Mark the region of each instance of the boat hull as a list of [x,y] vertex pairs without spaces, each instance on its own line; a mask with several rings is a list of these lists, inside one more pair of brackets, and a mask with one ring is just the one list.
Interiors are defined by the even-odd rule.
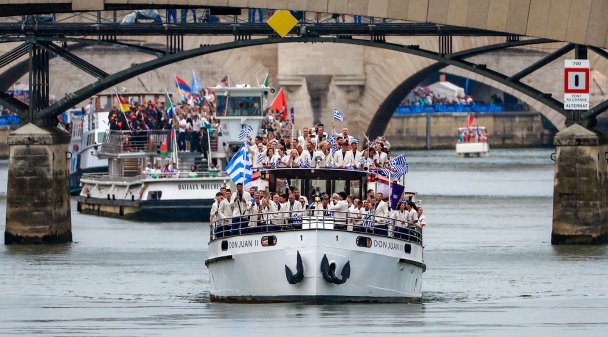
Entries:
[[[209,260],[205,261],[209,269],[211,286],[210,295],[212,301],[225,302],[419,302],[421,297],[422,274],[426,268],[422,260],[422,245],[383,236],[344,231],[314,229],[272,233],[261,233],[214,240],[209,245]],[[324,277],[321,267],[324,257],[335,267],[337,278],[344,278],[341,272],[348,262],[351,271],[349,276],[343,284],[337,284],[327,281]],[[304,273],[303,279],[298,284],[291,284],[287,281],[286,266],[295,273],[297,269],[297,253],[301,256]],[[276,246],[262,246],[264,236],[276,236]],[[370,238],[370,247],[356,245],[361,241],[360,237]]]
[[77,209],[80,213],[121,218],[132,220],[155,222],[170,221],[199,222],[208,220],[213,199],[169,200],[163,201],[159,200],[147,201],[113,200],[77,196]]
[[458,143],[456,146],[456,153],[460,156],[468,157],[473,156],[489,156],[489,145],[486,141],[481,143]]

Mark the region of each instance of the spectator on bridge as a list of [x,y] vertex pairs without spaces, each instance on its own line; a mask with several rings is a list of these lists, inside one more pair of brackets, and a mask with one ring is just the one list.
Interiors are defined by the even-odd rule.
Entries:
[[177,9],[173,8],[174,9],[167,9],[166,12],[166,21],[167,23],[171,23],[172,20],[175,25],[177,22]]
[[264,10],[261,8],[250,8],[249,11],[248,22],[251,23],[255,23],[256,12],[258,13],[259,17],[259,23],[263,23],[264,15]]
[[362,22],[362,17],[358,15],[354,15],[354,23],[359,24],[363,23]]
[[[181,23],[187,23],[187,18],[189,9],[187,8],[182,8],[181,11]],[[192,8],[190,9],[192,13],[193,21],[195,23],[197,22],[196,13],[196,9],[194,8]]]

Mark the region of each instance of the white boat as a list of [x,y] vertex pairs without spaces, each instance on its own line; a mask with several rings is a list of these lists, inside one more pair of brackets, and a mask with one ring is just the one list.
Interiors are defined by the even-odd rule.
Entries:
[[470,126],[472,127],[458,128],[458,142],[456,145],[456,152],[459,156],[466,157],[471,157],[475,156],[480,157],[489,155],[489,145],[487,141],[488,135],[486,128],[484,127]]
[[93,111],[88,114],[82,114],[80,109],[73,109],[66,112],[70,119],[71,134],[70,147],[70,163],[69,172],[70,192],[75,195],[81,192],[80,179],[83,174],[100,173],[107,172],[108,168],[108,162],[106,158],[101,158],[97,156],[97,151],[104,140],[106,133],[109,129],[108,115],[108,111]]
[[[223,169],[227,161],[243,142],[239,137],[240,130],[245,126],[252,126],[252,133],[257,134],[261,126],[270,88],[240,86],[231,88],[214,88],[218,102],[217,118],[220,122],[221,130],[214,130],[214,135],[209,137],[207,142],[209,158],[203,158],[203,153],[191,152],[177,152],[175,131],[169,130],[135,131],[107,131],[95,154],[108,161],[108,174],[84,174],[80,180],[81,191],[77,199],[77,210],[83,213],[152,221],[207,221],[212,203],[217,192],[231,181]],[[147,163],[165,163],[176,162],[178,173],[161,175],[157,173],[148,174],[143,171]],[[214,164],[218,171],[210,172],[208,168],[210,163]],[[171,154],[167,155],[163,149],[163,142]],[[194,172],[189,172],[193,164],[198,169]]]
[[[422,294],[422,275],[426,268],[423,258],[423,246],[421,230],[415,227],[393,226],[393,219],[370,216],[365,220],[339,221],[336,216],[318,214],[306,209],[297,215],[287,212],[265,213],[264,219],[282,215],[286,219],[295,219],[287,224],[274,221],[245,222],[229,226],[220,221],[213,224],[208,249],[209,255],[205,263],[209,270],[211,300],[218,302],[282,302],[293,301],[316,302],[419,302]],[[310,195],[318,186],[331,193],[340,190],[360,198],[365,198],[368,171],[329,169],[272,169],[267,171],[270,181],[270,190],[275,192],[285,179],[290,179],[289,184],[299,188],[303,195]]]
[[187,168],[193,163],[179,166],[183,169],[176,172],[164,173],[144,169],[147,163],[177,163],[195,158],[189,153],[183,153],[179,157],[174,150],[169,157],[163,150],[163,143],[175,149],[175,136],[173,130],[159,130],[155,131],[142,131],[135,134],[130,131],[107,131],[104,141],[97,152],[98,157],[107,158],[109,165],[107,174],[84,174],[80,180],[82,189],[77,199],[77,208],[79,212],[91,214],[112,216],[153,221],[173,220],[178,221],[200,221],[208,218],[210,207],[216,192],[229,180],[223,172],[206,172],[206,165],[203,171],[188,172]]

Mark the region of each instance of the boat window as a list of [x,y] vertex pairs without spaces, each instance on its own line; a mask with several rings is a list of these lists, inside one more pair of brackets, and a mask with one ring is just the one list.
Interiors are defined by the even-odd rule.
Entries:
[[226,108],[226,116],[262,116],[261,103],[261,97],[235,97],[231,96],[228,100],[228,105]]
[[372,244],[372,240],[370,239],[372,238],[359,236],[359,237],[356,238],[356,244],[357,246],[362,247],[370,248]]
[[411,252],[411,246],[410,244],[406,244],[405,243],[404,248],[405,253],[410,254]]
[[331,191],[332,193],[336,193],[344,191],[348,193],[348,191],[346,187],[347,185],[347,181],[343,180],[335,180],[333,181],[332,182],[332,186]]
[[93,133],[89,133],[87,137],[87,146],[91,145],[95,143],[95,134]]
[[221,243],[221,247],[222,251],[224,251],[228,250],[228,242],[227,240],[223,240]]
[[361,198],[361,181],[359,180],[351,180],[350,183],[350,190],[349,194],[354,196],[358,198]]
[[275,246],[277,242],[277,240],[276,236],[263,236],[261,240],[261,243],[263,247],[271,246]]
[[104,132],[98,132],[97,135],[97,140],[98,138],[97,143],[99,144],[103,144],[105,140],[106,133]]
[[225,112],[226,104],[226,96],[221,95],[217,95],[219,96],[216,96],[216,115],[219,116],[224,116]]

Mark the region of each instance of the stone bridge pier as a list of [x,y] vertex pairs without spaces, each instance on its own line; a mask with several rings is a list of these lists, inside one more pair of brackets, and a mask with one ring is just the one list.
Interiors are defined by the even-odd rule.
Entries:
[[63,243],[72,241],[69,186],[68,182],[69,144],[69,134],[54,128],[50,129],[42,128],[30,123],[16,130],[9,135],[9,159],[6,222],[4,237],[5,244],[18,244]]
[[608,138],[600,133],[586,129],[578,124],[574,124],[557,134],[554,141],[556,149],[555,158],[553,212],[553,224],[551,238],[552,244],[603,244],[608,243]]

